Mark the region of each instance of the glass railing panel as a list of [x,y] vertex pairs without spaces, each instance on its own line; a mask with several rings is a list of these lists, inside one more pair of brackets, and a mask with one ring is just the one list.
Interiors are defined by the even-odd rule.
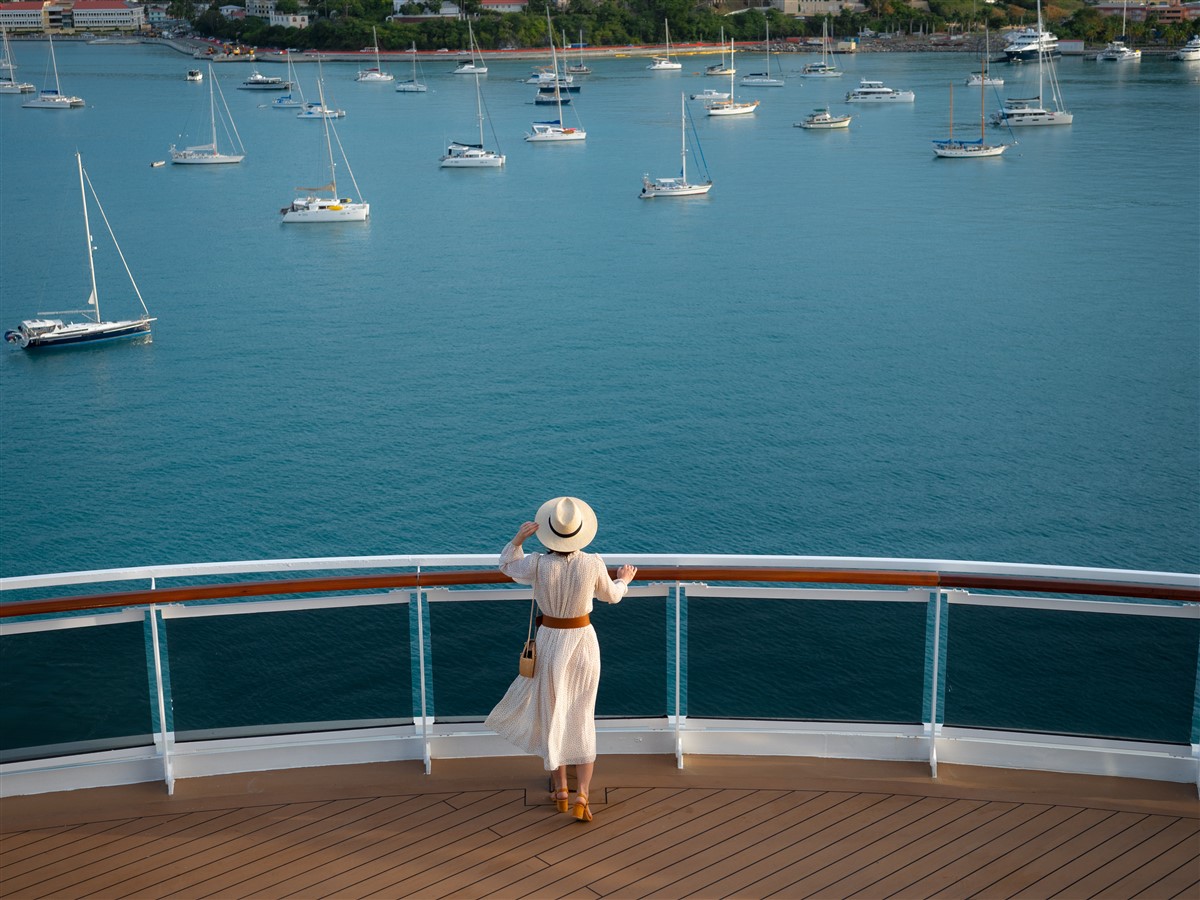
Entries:
[[172,619],[167,620],[167,642],[174,709],[174,727],[179,739],[263,733],[263,725],[273,725],[275,733],[287,731],[290,723],[303,723],[305,731],[375,722],[412,721],[408,605],[398,604]]
[[710,597],[688,598],[689,634],[688,674],[689,692],[688,715],[703,717],[894,722],[921,722],[926,624],[926,604],[897,602],[735,599]]
[[96,750],[150,744],[152,730],[143,623],[134,622],[5,636],[0,645],[0,758],[5,761],[60,755],[81,750]]
[[945,725],[1119,738],[1172,743],[1189,743],[1196,677],[1200,621],[1175,618],[962,606],[951,606],[945,708]]
[[[527,634],[530,608],[528,601],[471,601],[429,603],[433,656],[435,718],[442,720],[485,718],[518,675],[518,656]],[[602,674],[597,702],[597,717],[665,715],[665,642],[663,603],[662,599],[628,598],[614,607],[597,601],[591,618],[601,647]]]

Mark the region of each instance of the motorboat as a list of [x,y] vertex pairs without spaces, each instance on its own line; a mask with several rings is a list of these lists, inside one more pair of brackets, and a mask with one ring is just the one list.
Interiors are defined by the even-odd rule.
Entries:
[[1171,59],[1179,61],[1200,61],[1200,35],[1194,35],[1185,45],[1177,50],[1171,55]]
[[721,101],[730,99],[731,92],[724,92],[711,89],[707,89],[689,96],[691,100],[704,102],[711,101]]
[[1023,29],[1009,34],[1007,43],[1003,50],[1006,61],[1011,62],[1036,61],[1039,57],[1039,53],[1055,56],[1060,55],[1057,38],[1054,34],[1044,30],[1040,27]]
[[825,130],[847,128],[851,122],[852,116],[848,115],[842,116],[833,116],[827,107],[816,108],[804,121],[794,123],[794,127],[799,127],[808,129]]
[[187,71],[186,80],[189,82],[202,82],[204,78],[202,70],[196,69],[192,69]]
[[285,91],[291,88],[291,82],[277,76],[266,76],[254,69],[251,74],[238,88],[242,90],[254,90]]
[[1108,43],[1105,48],[1097,54],[1096,61],[1125,62],[1140,61],[1142,54],[1141,49],[1131,48],[1120,40],[1115,40]]
[[882,81],[861,79],[859,87],[847,93],[845,98],[846,102],[870,103],[879,102],[914,102],[915,98],[914,92],[910,90],[899,90],[886,87]]
[[72,310],[86,316],[85,321],[69,321],[46,317],[63,313],[39,313],[38,318],[22,321],[18,327],[3,334],[5,341],[21,349],[31,350],[72,347],[150,335],[152,323],[157,320],[149,316],[145,303],[126,263],[125,270],[144,313],[138,318],[107,322],[101,316],[94,255],[96,251],[88,215],[89,193],[104,222],[117,254],[124,264],[125,259],[89,178],[83,168],[80,153],[76,154],[83,205],[83,221],[90,276],[90,293],[84,310]]

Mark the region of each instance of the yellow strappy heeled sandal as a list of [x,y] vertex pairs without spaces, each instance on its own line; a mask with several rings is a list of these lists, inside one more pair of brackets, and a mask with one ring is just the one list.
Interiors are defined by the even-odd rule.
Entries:
[[565,813],[569,811],[569,790],[565,788],[551,792],[550,796],[555,802],[557,811],[561,813]]
[[577,794],[577,796],[573,811],[574,818],[581,822],[591,822],[593,817],[588,802],[588,795],[584,794]]

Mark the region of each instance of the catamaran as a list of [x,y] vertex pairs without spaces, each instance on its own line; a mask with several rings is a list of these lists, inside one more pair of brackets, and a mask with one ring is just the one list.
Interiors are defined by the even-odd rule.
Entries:
[[7,31],[0,22],[0,34],[3,44],[3,57],[0,61],[0,93],[18,94],[23,93],[32,93],[37,89],[30,83],[15,81],[14,72],[17,67],[13,61]]
[[484,75],[488,73],[488,68],[483,60],[477,44],[473,36],[473,28],[468,18],[469,44],[470,59],[462,60],[452,72],[452,74],[463,74]]
[[653,56],[651,65],[647,66],[647,69],[657,71],[669,70],[673,71],[682,69],[682,64],[671,58],[671,45],[669,33],[669,21],[664,18],[664,25],[666,48],[665,55],[661,56]]
[[410,51],[412,58],[412,75],[411,79],[396,82],[396,86],[395,90],[398,92],[427,92],[427,86],[418,80],[418,62],[416,53],[415,40]]
[[[363,199],[336,131],[329,117],[322,117],[324,128],[324,141],[330,178],[329,184],[316,187],[301,187],[296,189],[309,192],[307,196],[296,198],[291,205],[280,210],[283,223],[318,223],[364,221],[369,217],[370,207]],[[337,141],[342,159],[345,164],[358,199],[339,197],[336,174],[336,166],[332,150],[331,134]],[[319,103],[324,107],[323,80],[318,80]],[[328,192],[329,196],[321,196],[318,192]]]
[[85,106],[85,101],[79,97],[62,94],[60,85],[52,36],[48,33],[50,63],[53,70],[54,88],[46,87],[41,90],[37,96],[22,104],[23,108],[50,109],[65,109],[81,107]]
[[[51,313],[38,313],[39,318],[24,321],[15,329],[6,332],[4,338],[8,343],[25,350],[76,346],[150,335],[151,325],[156,319],[149,316],[148,310],[93,187],[82,165],[81,156],[77,151],[76,156],[80,184],[86,249],[90,275],[90,291],[86,309]],[[89,190],[143,311],[141,316],[133,319],[105,322],[101,317],[94,256],[95,249],[88,211],[88,196]],[[45,317],[72,314],[82,314],[90,318],[81,322],[65,322],[61,319]]]
[[[220,87],[209,63],[208,70],[208,80],[210,96],[210,117],[211,141],[207,144],[191,146],[179,150],[172,144],[170,148],[171,161],[175,164],[230,164],[239,163],[244,159],[245,150]],[[227,125],[227,134],[231,131],[241,153],[221,153],[217,141],[216,110],[214,88],[221,97],[224,114],[222,122]]]
[[478,76],[476,76],[477,115],[479,131],[479,140],[477,144],[458,142],[452,142],[445,153],[440,159],[440,166],[444,168],[462,168],[503,167],[505,163],[505,156],[497,151],[486,149],[484,145],[483,123],[484,119],[481,90]]
[[372,27],[373,40],[373,48],[375,59],[375,67],[360,70],[357,74],[356,81],[361,82],[378,83],[391,82],[394,80],[394,76],[382,70],[380,64],[378,40],[375,26]]
[[[1043,49],[1038,56],[1038,95],[1031,98],[1006,98],[1002,109],[992,115],[992,125],[1012,127],[1064,125],[1073,123],[1073,114],[1064,108],[1051,52]],[[1040,0],[1037,4],[1037,27],[1039,31],[1042,27]],[[1044,97],[1044,81],[1049,81],[1050,97]]]

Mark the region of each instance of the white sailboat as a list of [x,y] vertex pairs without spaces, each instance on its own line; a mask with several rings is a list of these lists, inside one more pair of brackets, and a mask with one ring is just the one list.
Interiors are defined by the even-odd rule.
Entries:
[[823,21],[823,29],[821,47],[821,61],[817,63],[810,63],[805,65],[802,70],[801,75],[805,77],[841,77],[843,73],[835,65],[830,63],[828,57],[829,36],[828,31],[828,16]]
[[953,83],[950,87],[950,119],[948,140],[933,140],[933,151],[936,157],[965,159],[970,158],[993,158],[1002,155],[1007,148],[1007,144],[986,144],[986,128],[984,102],[984,85],[980,83],[980,139],[976,141],[956,140],[953,133]]
[[753,114],[756,110],[760,101],[756,100],[750,101],[737,101],[734,92],[734,76],[733,59],[735,48],[733,40],[730,42],[730,89],[728,98],[712,100],[705,103],[708,116],[731,116]]
[[[1065,109],[1059,88],[1052,52],[1042,47],[1038,53],[1038,95],[1032,98],[1006,98],[1002,109],[992,115],[992,125],[1012,127],[1067,125],[1073,123],[1073,114]],[[1037,28],[1040,33],[1042,26],[1040,0],[1037,4]],[[1050,96],[1046,99],[1044,91],[1046,81],[1049,85]]]
[[782,79],[773,77],[771,73],[771,49],[769,33],[769,20],[766,25],[765,51],[766,63],[765,71],[760,73],[750,73],[741,79],[742,86],[762,86],[781,87],[785,85]]
[[994,76],[989,73],[988,66],[990,59],[990,31],[985,28],[985,50],[980,72],[970,74],[966,81],[966,85],[971,87],[982,86],[1001,86],[1005,83],[1002,77]]
[[[215,78],[210,63],[208,67],[208,80],[210,96],[210,117],[211,141],[207,144],[190,146],[180,150],[173,144],[170,148],[171,161],[175,164],[229,164],[240,163],[244,158],[245,150],[220,87]],[[224,115],[222,123],[228,123],[227,134],[231,131],[241,153],[220,153],[217,142],[216,110],[214,88],[221,98]]]
[[488,68],[484,63],[481,53],[473,37],[473,30],[470,19],[468,19],[469,41],[469,47],[470,59],[461,61],[451,74],[484,75],[488,73]]
[[20,82],[15,79],[14,74],[17,67],[12,58],[7,31],[0,22],[0,36],[2,36],[3,50],[3,57],[0,61],[0,93],[18,94],[23,93],[33,93],[36,89],[32,83]]
[[299,97],[294,96],[291,90],[273,99],[269,106],[274,109],[288,109],[303,108],[307,103],[298,79],[296,75],[289,51],[285,52],[289,83],[298,91]]
[[[367,221],[371,206],[364,202],[335,128],[329,118],[323,118],[325,148],[330,176],[330,183],[317,187],[300,187],[296,189],[309,192],[306,196],[297,198],[287,207],[281,209],[282,223],[317,223]],[[332,150],[332,140],[337,140],[340,154],[349,174],[357,199],[339,197],[334,156]],[[318,80],[318,91],[321,105],[324,105],[323,80]],[[323,196],[318,193],[328,192],[329,196]]]
[[49,41],[49,61],[53,70],[54,88],[44,87],[36,97],[22,104],[23,108],[50,109],[65,109],[82,107],[86,104],[83,99],[79,97],[62,94],[59,79],[52,35],[46,33]]
[[[736,70],[733,66],[732,60],[726,64],[725,53],[723,26],[722,25],[720,38],[721,48],[721,62],[706,66],[704,74],[707,76],[723,76],[735,74]],[[731,37],[731,48],[733,45],[733,40]]]
[[[591,74],[592,70],[587,66],[584,60],[583,50],[584,46],[582,29],[579,30],[579,62],[574,64],[568,64],[566,67],[566,72],[571,75],[577,74],[582,75]],[[567,48],[564,36],[564,55]]]
[[550,142],[581,141],[586,139],[587,133],[581,128],[567,127],[563,121],[563,91],[558,81],[559,74],[556,51],[553,41],[553,32],[550,22],[549,10],[547,10],[548,31],[552,54],[553,84],[555,85],[553,93],[558,109],[558,119],[552,121],[534,122],[525,137],[526,142]]
[[300,119],[330,119],[343,118],[347,115],[344,110],[329,106],[323,94],[323,67],[318,59],[318,84],[320,97],[320,101],[305,101],[302,110],[295,115]]
[[416,52],[415,41],[414,41],[410,52],[412,56],[412,78],[407,80],[397,81],[395,90],[398,92],[427,92],[427,86],[418,80],[418,64]]
[[[156,319],[149,316],[148,310],[93,187],[83,168],[80,155],[77,151],[76,156],[80,182],[85,238],[90,275],[90,291],[85,310],[38,313],[39,318],[22,321],[17,328],[6,332],[4,337],[7,342],[19,348],[29,350],[77,346],[150,335],[151,325]],[[142,315],[133,319],[106,322],[101,315],[94,257],[95,248],[88,211],[88,189],[94,201],[143,311]],[[65,322],[61,319],[45,317],[80,313],[88,318],[81,322]]]
[[669,24],[668,20],[664,19],[664,26],[666,45],[665,56],[653,56],[651,65],[647,66],[648,70],[661,71],[668,70],[673,71],[682,69],[682,64],[676,61],[671,58],[671,45],[669,33]]
[[681,92],[681,171],[679,177],[659,177],[652,180],[648,174],[643,175],[643,185],[640,195],[641,199],[652,199],[658,197],[682,197],[708,194],[713,185],[711,178],[701,183],[690,183],[687,179],[687,149],[686,126],[687,115],[685,95]]
[[444,155],[440,159],[440,166],[444,168],[501,168],[505,162],[505,156],[497,151],[485,149],[483,127],[484,117],[481,90],[478,76],[476,76],[477,114],[479,133],[479,142],[475,144],[452,142]]
[[375,62],[375,67],[361,70],[357,73],[356,81],[371,83],[389,83],[394,80],[394,76],[383,71],[380,64],[379,49],[376,29],[373,25],[372,31]]

